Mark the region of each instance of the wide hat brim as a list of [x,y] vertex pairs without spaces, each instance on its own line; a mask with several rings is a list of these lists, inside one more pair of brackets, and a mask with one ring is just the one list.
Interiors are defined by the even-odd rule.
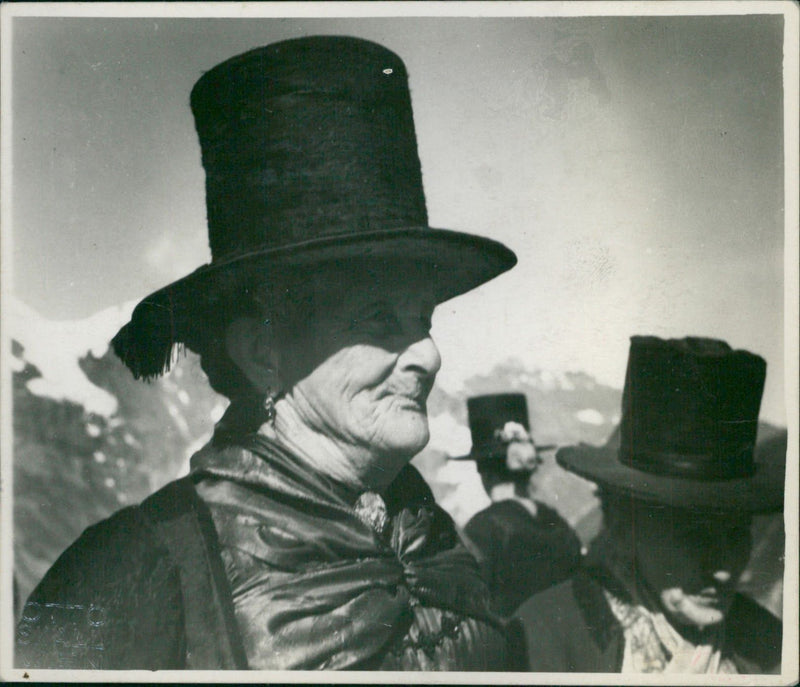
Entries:
[[610,491],[626,493],[639,500],[667,505],[679,508],[764,513],[781,511],[784,499],[784,467],[779,465],[755,463],[755,472],[750,477],[719,480],[700,480],[665,476],[632,468],[619,461],[617,447],[597,447],[585,445],[560,448],[556,456],[557,462],[566,469],[597,484]]
[[255,265],[264,270],[266,280],[279,280],[282,270],[289,268],[310,268],[331,262],[361,264],[366,261],[382,266],[398,260],[430,265],[430,282],[425,286],[431,288],[437,304],[464,293],[490,280],[513,267],[517,260],[515,254],[502,243],[483,237],[456,231],[426,227],[404,227],[399,229],[341,234],[240,254],[204,265],[185,277],[175,281],[144,298],[134,309],[130,322],[114,337],[113,344],[116,352],[138,377],[153,377],[169,367],[169,361],[147,358],[163,358],[163,354],[149,355],[149,350],[164,351],[164,344],[185,344],[192,348],[193,339],[214,298],[215,285],[222,270],[228,273]]
[[187,298],[194,300],[208,281],[221,269],[234,269],[238,266],[255,261],[263,261],[273,268],[320,264],[338,260],[414,260],[434,265],[431,284],[438,304],[468,291],[508,270],[516,264],[516,255],[504,245],[494,240],[461,232],[423,227],[412,227],[393,230],[382,230],[339,235],[311,240],[277,248],[253,251],[227,259],[217,260],[166,286],[144,299],[143,303],[155,304],[162,302],[174,305],[181,303]]

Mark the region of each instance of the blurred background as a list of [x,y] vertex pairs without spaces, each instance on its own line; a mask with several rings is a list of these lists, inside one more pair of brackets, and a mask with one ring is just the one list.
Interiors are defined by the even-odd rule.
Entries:
[[[7,259],[2,303],[3,333],[12,339],[13,407],[15,581],[23,600],[60,552],[87,526],[126,504],[134,503],[187,469],[189,456],[207,440],[225,402],[209,391],[195,358],[189,354],[164,378],[151,384],[136,383],[106,346],[140,298],[208,261],[203,172],[188,101],[191,87],[204,70],[237,53],[277,40],[317,33],[357,35],[393,48],[407,63],[431,224],[499,238],[516,251],[520,264],[508,274],[437,309],[433,333],[445,361],[430,402],[432,443],[414,460],[458,525],[489,503],[472,464],[446,461],[469,451],[465,398],[480,393],[521,390],[528,398],[537,443],[603,443],[617,423],[630,335],[713,336],[760,354],[769,362],[760,437],[763,460],[785,461],[782,16],[751,15],[704,17],[264,19],[14,18],[11,34],[11,225],[2,236]],[[759,601],[781,615],[783,520],[759,518],[754,559],[742,582]],[[600,522],[591,484],[560,470],[552,461],[545,464],[549,498],[588,543]]]

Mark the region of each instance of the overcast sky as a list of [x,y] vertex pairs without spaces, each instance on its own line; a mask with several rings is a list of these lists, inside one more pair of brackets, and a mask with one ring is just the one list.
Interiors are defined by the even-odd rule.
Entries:
[[510,245],[520,257],[518,267],[491,283],[439,308],[433,330],[444,357],[441,381],[447,389],[511,356],[547,370],[584,370],[615,386],[622,386],[630,334],[715,336],[765,356],[769,365],[762,417],[785,424],[783,396],[783,183],[782,16],[717,17],[452,19],[448,18],[340,19],[16,19],[12,34],[13,255],[15,296],[51,319],[76,318],[145,295],[208,261],[203,172],[188,101],[191,86],[206,69],[239,52],[280,39],[318,33],[348,34],[378,41],[401,55],[408,68],[431,225],[489,235]]

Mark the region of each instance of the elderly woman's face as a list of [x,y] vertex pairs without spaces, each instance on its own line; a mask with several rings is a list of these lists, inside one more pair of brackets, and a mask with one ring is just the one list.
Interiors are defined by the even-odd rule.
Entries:
[[644,508],[633,523],[636,560],[639,573],[651,590],[656,593],[664,610],[674,623],[702,627],[715,624],[723,620],[731,604],[737,583],[748,561],[751,545],[749,516],[745,514],[733,514],[698,513],[672,508]]
[[434,300],[421,275],[405,274],[383,275],[368,274],[340,275],[337,280],[323,274],[312,289],[314,303],[309,316],[296,325],[280,346],[282,366],[288,373],[288,394],[305,425],[337,441],[341,446],[368,449],[372,454],[397,456],[404,463],[426,445],[429,437],[426,401],[441,363],[438,350],[430,336]]

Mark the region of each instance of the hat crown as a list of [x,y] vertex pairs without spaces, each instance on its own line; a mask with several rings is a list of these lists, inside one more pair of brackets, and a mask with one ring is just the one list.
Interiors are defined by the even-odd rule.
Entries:
[[224,61],[202,76],[192,89],[191,102],[206,172],[206,193],[210,248],[215,261],[331,236],[428,225],[406,68],[398,55],[370,41],[344,36],[313,36],[266,45]]
[[690,337],[678,340],[664,340],[653,337],[632,337],[623,396],[619,438],[619,459],[621,463],[654,474],[703,480],[716,480],[746,477],[754,472],[753,457],[761,399],[766,373],[766,364],[762,357],[740,350],[733,350],[722,340]]
[[522,394],[510,393],[508,394],[495,394],[472,397],[467,400],[470,432],[472,437],[472,447],[471,456],[478,460],[485,460],[490,458],[504,442],[500,435],[508,423],[514,423],[523,427],[526,433],[530,434],[529,418],[526,397]]
[[149,295],[137,305],[129,322],[111,340],[115,351],[136,377],[155,378],[171,367],[175,344],[200,352],[233,313],[232,305],[245,305],[242,295],[265,283],[276,284],[292,270],[307,270],[324,263],[362,261],[381,269],[389,261],[402,258],[430,266],[430,287],[438,303],[465,292],[512,268],[517,258],[505,245],[487,238],[428,226],[406,70],[398,55],[370,41],[340,36],[315,36],[271,44],[226,60],[203,75],[194,86],[191,99],[206,175],[206,196],[211,262]]

